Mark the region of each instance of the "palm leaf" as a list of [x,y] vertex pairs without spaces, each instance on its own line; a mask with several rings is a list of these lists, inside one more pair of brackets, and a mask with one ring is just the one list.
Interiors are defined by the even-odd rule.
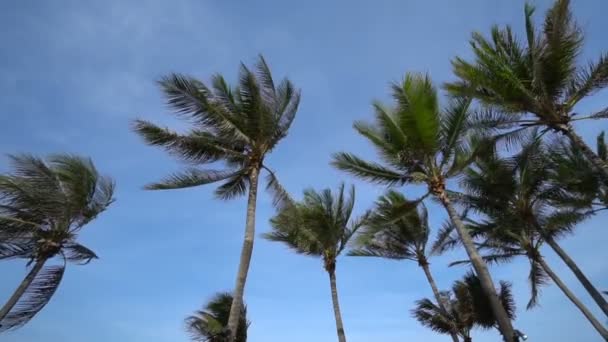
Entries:
[[392,185],[397,184],[403,184],[411,180],[408,176],[400,174],[377,163],[368,162],[350,153],[337,153],[333,155],[332,166],[364,179],[380,184]]
[[181,172],[175,173],[164,179],[159,182],[150,184],[145,187],[148,190],[160,190],[179,189],[198,186],[212,183],[234,177],[238,174],[238,172],[227,170],[222,171],[214,170],[202,170],[194,168],[190,168]]
[[439,124],[437,93],[428,75],[414,74],[407,74],[402,84],[393,84],[393,96],[399,104],[398,113],[400,120],[400,127],[407,137],[407,142],[412,148],[429,152],[434,152],[437,146],[440,122]]
[[24,325],[28,322],[49,302],[59,285],[65,270],[64,266],[46,266],[38,274],[14,307],[0,323],[0,332],[15,329]]
[[62,252],[67,261],[76,262],[82,265],[88,264],[90,262],[94,259],[98,259],[98,256],[93,251],[86,247],[78,243],[73,242],[67,244],[63,246]]

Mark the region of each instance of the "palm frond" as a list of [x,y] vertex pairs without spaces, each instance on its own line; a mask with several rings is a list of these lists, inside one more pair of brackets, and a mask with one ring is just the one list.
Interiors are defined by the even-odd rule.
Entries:
[[190,168],[183,171],[172,174],[159,182],[150,184],[145,186],[145,189],[150,190],[160,190],[179,189],[193,187],[212,183],[234,177],[240,173],[230,170],[225,170],[221,171],[215,170],[202,170],[194,168]]
[[429,152],[434,152],[437,147],[440,123],[438,107],[437,92],[428,75],[412,73],[406,75],[402,83],[393,85],[393,96],[399,105],[398,110],[400,128],[404,132],[407,137],[407,143],[412,149]]
[[67,261],[73,262],[77,262],[78,264],[83,265],[87,264],[94,259],[99,259],[95,252],[88,248],[78,243],[72,242],[64,245],[62,251]]
[[64,266],[46,266],[36,276],[30,285],[14,307],[0,323],[0,332],[16,329],[24,325],[28,322],[49,302],[59,285],[65,270]]
[[337,153],[333,155],[332,167],[333,166],[340,170],[345,171],[353,175],[370,181],[375,183],[388,185],[403,184],[411,180],[407,175],[400,174],[395,171],[376,163],[366,161],[350,153]]
[[425,298],[416,302],[415,308],[411,312],[415,319],[424,326],[429,328],[434,331],[443,334],[450,334],[456,327],[453,317],[447,315],[437,304],[433,303],[430,299]]
[[200,81],[191,77],[179,74],[172,74],[161,79],[159,83],[168,103],[174,110],[178,114],[194,120],[198,124],[204,129],[227,138],[232,138],[241,141],[248,142],[252,139],[247,128],[240,118],[233,113],[231,113],[225,105],[225,101],[217,101],[212,92]]
[[196,163],[211,163],[228,157],[235,158],[245,158],[241,147],[235,146],[234,141],[222,140],[212,133],[201,131],[194,131],[186,135],[179,134],[168,129],[159,127],[152,123],[142,120],[135,120],[133,127],[134,131],[140,135],[148,145],[164,147],[166,151],[184,161]]
[[596,62],[589,62],[587,67],[580,67],[572,80],[566,90],[565,101],[569,108],[573,108],[580,100],[587,96],[593,95],[596,92],[608,86],[608,54],[602,54]]
[[538,261],[530,259],[530,270],[528,278],[530,286],[531,297],[527,305],[528,310],[538,305],[538,299],[540,292],[540,287],[548,284],[549,280],[548,276]]
[[470,98],[457,97],[452,99],[445,109],[440,121],[441,127],[440,131],[441,135],[442,143],[441,143],[444,156],[444,160],[447,160],[448,156],[452,154],[454,147],[458,145],[458,141],[463,138],[468,125],[469,109],[471,102]]
[[[227,325],[233,298],[230,293],[218,293],[208,302],[202,310],[196,311],[194,315],[188,316],[185,320],[186,330],[193,341],[208,342],[224,342],[225,336],[223,336],[224,329]],[[247,318],[247,310],[245,305],[242,308],[239,324],[237,330],[235,342],[246,342],[247,338],[247,330],[250,324]]]
[[244,195],[248,188],[249,184],[249,175],[242,171],[231,174],[228,178],[225,178],[225,182],[221,185],[215,190],[215,195],[219,198],[225,200],[233,199],[233,198]]
[[266,190],[269,191],[272,197],[273,205],[278,211],[285,208],[288,206],[294,206],[295,202],[288,192],[281,184],[276,176],[276,174],[268,168],[264,167],[268,173],[266,177],[267,184],[266,186]]
[[543,83],[548,94],[554,98],[558,98],[576,71],[576,58],[578,57],[583,41],[582,33],[572,17],[569,0],[557,0],[547,13],[545,19],[543,30],[545,42],[544,51],[540,57],[542,66],[542,73]]

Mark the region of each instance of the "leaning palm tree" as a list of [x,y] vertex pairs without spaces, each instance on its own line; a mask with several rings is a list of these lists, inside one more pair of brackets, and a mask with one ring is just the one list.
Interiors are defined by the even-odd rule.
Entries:
[[[206,304],[204,309],[196,311],[194,315],[187,317],[185,321],[186,325],[186,329],[193,341],[208,342],[225,342],[227,338],[225,328],[228,322],[231,307],[233,300],[231,293],[218,293]],[[239,323],[236,333],[235,342],[247,342],[247,331],[250,324],[247,318],[246,305],[242,306]]]
[[[441,334],[450,334],[454,331],[466,342],[472,342],[471,331],[476,327],[487,329],[496,327],[496,320],[485,292],[481,287],[480,280],[472,273],[467,273],[463,279],[454,283],[451,291],[442,292],[440,302],[434,303],[431,299],[425,298],[416,302],[416,306],[412,311],[413,316],[423,325]],[[510,319],[514,319],[516,310],[510,284],[501,280],[499,295],[500,300]],[[446,304],[438,304],[442,301]],[[517,331],[516,335],[521,334]]]
[[[555,208],[551,202],[557,198],[554,189],[547,185],[549,162],[542,145],[537,139],[525,145],[520,153],[512,157],[502,159],[494,154],[478,160],[468,171],[462,185],[468,192],[459,199],[486,217],[471,224],[470,229],[481,241],[480,246],[490,252],[485,257],[487,261],[504,262],[521,255],[527,257],[530,262],[530,272],[529,277],[532,294],[528,309],[537,304],[539,286],[546,284],[550,278],[583,314],[606,340],[608,332],[585,305],[577,298],[547,263],[540,250],[541,246],[546,242],[561,256],[566,254],[557,243],[556,239],[571,232],[575,225],[589,216],[588,211],[582,211],[576,208]],[[599,298],[598,303],[602,308],[606,302],[600,293],[579,270],[575,273],[592,296],[596,291]]]
[[178,133],[143,120],[135,121],[134,129],[148,144],[163,147],[171,154],[188,164],[201,165],[223,162],[223,170],[214,170],[190,167],[159,182],[146,186],[151,190],[178,189],[222,182],[215,192],[219,199],[229,199],[248,193],[245,233],[235,285],[233,302],[228,327],[233,337],[239,321],[241,304],[254,244],[256,203],[259,177],[262,170],[267,170],[268,188],[275,194],[275,203],[279,203],[285,193],[274,174],[264,161],[267,156],[287,134],[298,108],[300,93],[287,78],[275,86],[270,69],[261,55],[254,71],[241,64],[238,87],[232,89],[219,73],[212,77],[210,88],[200,81],[189,76],[173,74],[162,79],[159,83],[174,114],[187,119],[194,126],[187,133]]
[[338,338],[339,342],[345,342],[346,338],[341,315],[336,282],[336,266],[337,258],[347,245],[348,241],[353,235],[364,223],[366,215],[353,220],[352,216],[355,200],[355,191],[353,186],[346,195],[343,183],[335,194],[329,189],[318,192],[311,189],[305,191],[303,200],[287,206],[271,219],[272,231],[263,235],[267,240],[282,242],[300,254],[322,257],[324,268],[329,276],[334,313]]
[[[21,327],[34,317],[48,303],[60,284],[67,262],[85,264],[98,257],[93,251],[77,242],[78,232],[106,209],[113,202],[114,182],[109,178],[100,176],[90,159],[69,155],[54,155],[45,160],[28,155],[11,156],[12,173],[0,176],[0,259],[28,259],[31,267],[28,273],[21,283],[0,310],[0,332]],[[59,264],[49,265],[55,259]]]
[[542,30],[536,30],[533,20],[534,7],[526,4],[525,13],[526,45],[521,44],[512,31],[511,27],[500,28],[494,25],[489,39],[478,33],[473,33],[471,44],[475,59],[471,62],[458,57],[452,61],[453,71],[459,80],[447,84],[446,88],[453,94],[473,97],[488,106],[489,110],[480,119],[481,126],[492,129],[516,129],[509,133],[516,133],[529,127],[538,126],[564,134],[590,162],[604,181],[608,181],[608,165],[583,140],[575,131],[572,125],[573,121],[604,118],[608,117],[608,108],[588,116],[577,116],[575,106],[583,99],[608,86],[608,55],[602,54],[597,61],[591,62],[586,66],[577,66],[577,59],[581,53],[583,44],[583,35],[573,18],[569,0],[557,0],[546,14]]
[[[550,147],[548,154],[551,164],[549,175],[549,180],[555,190],[563,198],[558,202],[565,202],[570,206],[574,205],[580,207],[590,207],[593,212],[598,212],[608,209],[608,188],[604,186],[604,183],[594,170],[591,164],[579,151],[572,143],[566,143],[562,139],[548,143]],[[602,131],[597,138],[597,147],[598,155],[604,162],[608,163],[608,148],[605,141],[604,133]],[[560,206],[564,203],[556,203]]]
[[[349,251],[348,255],[357,256],[378,257],[395,260],[408,260],[416,262],[424,273],[437,301],[438,308],[447,313],[446,306],[432,274],[430,269],[429,256],[427,245],[430,233],[430,228],[428,222],[428,213],[425,206],[421,204],[418,208],[414,207],[400,216],[394,217],[402,208],[412,205],[403,195],[395,191],[391,191],[379,198],[367,223],[360,229],[353,248]],[[458,342],[458,331],[454,330],[448,331],[454,342]]]
[[513,330],[509,319],[497,296],[491,277],[486,265],[480,256],[453,203],[445,184],[448,180],[458,176],[470,162],[487,144],[478,144],[479,140],[467,134],[470,101],[462,98],[453,99],[444,110],[440,110],[436,90],[428,76],[408,74],[401,84],[393,84],[393,94],[396,104],[392,110],[377,102],[374,104],[376,124],[356,122],[353,127],[373,144],[384,164],[366,161],[350,153],[338,153],[334,155],[333,165],[339,169],[372,182],[392,186],[416,183],[426,185],[428,191],[424,198],[430,194],[441,203],[446,210],[450,219],[455,225],[466,251],[481,282],[490,299],[502,333],[506,341],[513,341]]

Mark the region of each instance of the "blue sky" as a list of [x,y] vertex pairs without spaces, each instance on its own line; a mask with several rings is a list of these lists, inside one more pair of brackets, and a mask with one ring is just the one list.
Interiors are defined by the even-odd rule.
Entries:
[[[128,128],[132,119],[139,117],[175,127],[184,127],[167,112],[154,80],[170,72],[187,73],[205,79],[216,71],[235,81],[238,62],[252,63],[259,52],[265,55],[276,77],[288,76],[302,91],[302,104],[290,133],[268,160],[290,192],[300,194],[305,187],[335,187],[341,180],[358,185],[357,210],[365,210],[384,189],[363,184],[332,169],[328,164],[333,151],[348,150],[372,157],[371,149],[350,127],[355,119],[371,118],[371,100],[388,98],[388,82],[399,80],[406,71],[428,71],[437,83],[451,79],[449,57],[469,54],[467,40],[472,30],[488,31],[492,23],[513,24],[519,32],[523,24],[523,1],[478,0],[454,1],[255,1],[57,1],[3,1],[0,5],[0,153],[29,152],[39,154],[69,152],[92,156],[99,169],[117,179],[117,202],[82,233],[81,240],[101,257],[87,266],[70,266],[52,302],[24,329],[0,337],[0,341],[127,342],[162,342],[187,341],[182,319],[203,304],[214,292],[232,289],[244,225],[245,199],[223,202],[213,199],[213,187],[167,192],[144,192],[141,186],[181,167],[158,149],[145,146]],[[282,246],[257,239],[246,294],[251,320],[250,341],[272,342],[335,341],[335,332],[328,281],[319,260],[292,254]],[[351,342],[446,341],[444,337],[420,327],[408,314],[414,300],[432,295],[421,273],[414,264],[344,257],[338,261],[338,282],[346,331]],[[543,289],[541,307],[527,313],[524,309],[528,294],[526,261],[491,269],[495,279],[512,279],[520,309],[516,325],[530,336],[530,341],[600,341],[598,335],[554,285]],[[605,213],[582,225],[575,236],[562,243],[596,285],[608,289],[608,269],[604,247],[608,245]],[[574,1],[575,14],[587,34],[583,60],[606,50],[608,2],[602,0]],[[26,273],[25,262],[11,261],[0,264],[0,301],[5,299]],[[445,267],[462,253],[436,258],[431,265],[441,287],[445,288],[465,270]],[[564,266],[547,250],[548,260],[572,288],[605,321]],[[272,211],[269,197],[263,194],[258,203],[257,231],[266,232]],[[608,95],[605,91],[580,104],[581,114],[607,106]],[[577,127],[591,144],[599,131],[608,127],[604,121]],[[445,217],[441,210],[432,207],[431,222],[436,228]],[[495,332],[478,332],[479,340],[499,341]],[[551,2],[537,1],[540,16]],[[1,159],[0,170],[6,170],[6,159]]]

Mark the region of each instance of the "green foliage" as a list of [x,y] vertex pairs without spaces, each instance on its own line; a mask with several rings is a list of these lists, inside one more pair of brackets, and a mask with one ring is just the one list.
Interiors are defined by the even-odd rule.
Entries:
[[[527,3],[525,9],[526,45],[517,39],[509,26],[503,27],[493,26],[489,37],[474,32],[470,42],[474,57],[471,62],[459,57],[452,60],[453,70],[458,79],[445,85],[445,88],[453,94],[472,97],[503,114],[504,118],[496,122],[496,126],[505,129],[512,128],[512,124],[519,124],[525,127],[540,125],[559,130],[572,120],[574,106],[582,99],[608,86],[608,59],[604,53],[596,62],[589,62],[587,66],[577,67],[577,59],[581,53],[583,42],[582,32],[572,17],[569,0],[557,0],[545,15],[544,23],[540,29],[536,29],[532,17],[535,8]],[[490,113],[486,112],[486,121],[490,121]],[[531,118],[525,115],[531,113]]]
[[[150,184],[146,188],[152,190],[179,189],[221,182],[216,191],[217,198],[228,199],[243,195],[249,186],[251,170],[269,169],[264,164],[264,159],[287,134],[298,108],[300,97],[300,93],[289,80],[285,79],[275,85],[269,67],[261,55],[253,70],[241,63],[238,86],[231,88],[220,74],[212,76],[210,86],[192,77],[178,74],[172,74],[161,79],[159,83],[169,106],[177,116],[188,120],[192,127],[185,133],[174,132],[144,120],[135,120],[133,130],[140,135],[148,145],[161,147],[181,161],[195,166],[174,174],[157,183]],[[274,199],[275,204],[285,200],[285,194],[275,190],[281,187],[274,175],[268,180],[269,186],[278,197]],[[200,169],[199,166],[216,163],[222,163],[225,168],[221,170]]]
[[[495,327],[496,319],[490,305],[489,301],[482,288],[479,280],[473,273],[469,272],[462,279],[453,283],[452,290],[441,293],[445,303],[446,311],[442,310],[438,304],[427,298],[417,301],[412,314],[422,325],[442,334],[450,334],[452,330],[457,332],[465,341],[469,338],[473,328],[478,327],[486,329]],[[509,317],[514,320],[516,308],[509,282],[500,281],[499,297]]]
[[353,234],[365,223],[367,214],[357,218],[351,218],[355,201],[355,191],[353,186],[346,194],[343,183],[334,194],[330,189],[325,189],[320,192],[311,189],[305,190],[303,200],[281,210],[271,219],[272,231],[263,235],[267,240],[282,242],[298,253],[322,257],[324,261],[326,269],[330,272],[334,270],[336,259],[345,248]]
[[[529,277],[531,289],[531,298],[527,308],[535,306],[538,300],[539,287],[548,283],[548,277],[540,265],[541,255],[540,248],[545,239],[558,237],[571,233],[577,224],[591,216],[590,203],[577,199],[573,200],[567,189],[561,189],[558,184],[551,181],[551,175],[562,166],[553,163],[555,157],[535,135],[530,135],[520,152],[510,157],[501,158],[496,155],[491,155],[478,159],[467,171],[462,184],[467,193],[459,197],[460,203],[481,214],[482,218],[475,221],[469,220],[469,229],[479,242],[478,247],[489,252],[483,257],[488,262],[505,262],[522,255],[527,256],[530,261],[530,270]],[[443,243],[451,247],[458,241],[446,232],[442,232]]]
[[355,122],[354,127],[357,132],[370,141],[377,151],[382,163],[366,161],[350,153],[336,153],[332,165],[355,176],[378,184],[397,185],[412,183],[424,183],[428,184],[441,178],[450,178],[458,175],[473,159],[477,154],[485,152],[488,145],[483,138],[470,135],[471,117],[469,112],[470,100],[463,98],[453,98],[443,110],[439,109],[437,91],[427,75],[407,74],[401,84],[394,84],[392,88],[395,101],[393,109],[386,107],[378,103],[374,103],[375,119],[373,123]]
[[374,209],[363,227],[359,230],[355,245],[349,252],[349,256],[370,256],[401,260],[406,259],[426,264],[426,246],[430,232],[428,224],[428,212],[422,204],[417,208],[418,203],[407,200],[403,195],[395,191],[390,191],[378,199]]
[[[195,314],[186,318],[185,322],[187,331],[193,341],[208,342],[226,342],[226,338],[223,334],[227,325],[233,298],[230,293],[218,293],[206,304],[204,309],[195,312]],[[247,331],[250,324],[247,318],[247,308],[243,306],[241,312],[239,324],[236,335],[235,342],[247,342]]]
[[[12,173],[0,175],[0,259],[29,259],[31,263],[58,257],[65,261],[85,264],[98,257],[94,252],[76,241],[78,232],[88,223],[94,219],[113,202],[114,182],[109,178],[100,175],[90,159],[69,155],[53,155],[45,160],[29,155],[15,155],[10,157]],[[0,331],[18,328],[25,324],[48,303],[60,283],[64,270],[64,266],[46,266],[41,269],[18,302],[3,320]]]

